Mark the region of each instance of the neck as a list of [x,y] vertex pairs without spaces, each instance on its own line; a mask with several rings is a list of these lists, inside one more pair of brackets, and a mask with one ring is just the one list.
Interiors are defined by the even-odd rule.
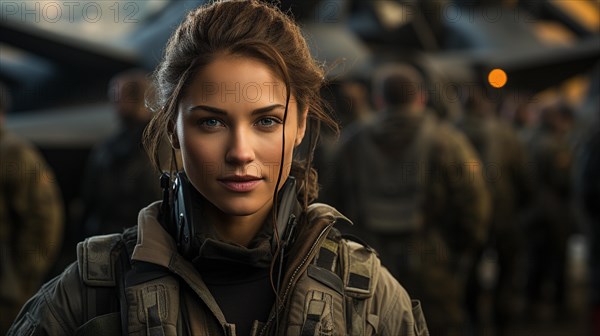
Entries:
[[252,240],[261,229],[267,220],[267,217],[271,215],[272,204],[267,204],[257,212],[251,215],[237,216],[227,215],[213,205],[211,203],[206,210],[206,215],[209,223],[212,223],[214,229],[221,240],[247,247]]

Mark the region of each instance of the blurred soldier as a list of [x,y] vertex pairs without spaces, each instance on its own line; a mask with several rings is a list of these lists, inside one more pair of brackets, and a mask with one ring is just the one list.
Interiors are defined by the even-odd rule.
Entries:
[[51,268],[60,249],[64,226],[62,201],[54,175],[38,151],[32,145],[10,133],[4,129],[4,116],[10,107],[8,90],[0,83],[0,259],[0,334],[4,335],[26,300],[37,291],[47,272]]
[[382,111],[373,121],[362,127],[357,127],[353,134],[345,134],[336,157],[335,173],[328,187],[329,200],[355,222],[355,227],[349,231],[363,237],[379,251],[382,261],[415,297],[421,299],[432,335],[463,335],[464,312],[462,308],[465,271],[473,254],[485,240],[489,210],[489,196],[481,172],[481,164],[467,139],[452,127],[439,121],[426,110],[427,98],[421,75],[412,67],[401,65],[383,67],[376,75],[374,83],[375,99]]
[[339,88],[338,98],[341,102],[340,108],[336,109],[336,112],[340,119],[340,124],[342,128],[344,128],[351,124],[357,123],[361,124],[366,122],[373,118],[374,112],[370,104],[368,89],[365,84],[358,80],[347,80],[340,83]]
[[535,128],[539,121],[539,102],[530,92],[520,90],[517,92],[508,92],[500,103],[499,109],[499,118],[511,124],[522,144],[526,144],[529,143],[534,132]]
[[[465,114],[457,123],[458,128],[464,132],[480,155],[485,167],[485,175],[492,198],[492,207],[489,239],[486,247],[496,253],[498,271],[494,293],[492,298],[493,322],[498,335],[503,335],[512,315],[514,315],[515,299],[514,295],[517,291],[519,263],[523,254],[522,230],[519,213],[526,208],[533,192],[533,186],[528,175],[526,151],[516,133],[507,123],[500,121],[494,113],[495,109],[492,103],[485,95],[482,88],[469,87],[466,93]],[[480,309],[480,285],[478,277],[478,263],[473,263],[467,290],[467,303],[470,316],[475,328],[479,327]]]
[[114,103],[114,107],[121,123],[121,129],[114,135],[94,149],[90,155],[83,181],[83,197],[84,207],[83,238],[87,236],[120,232],[137,221],[138,212],[150,202],[160,199],[161,195],[158,174],[153,168],[141,142],[144,130],[151,116],[145,105],[145,94],[149,87],[149,82],[145,73],[135,70],[116,75],[109,84],[109,99]]
[[591,128],[591,132],[586,138],[582,146],[578,159],[578,169],[576,177],[577,192],[587,224],[585,230],[589,239],[588,267],[589,273],[589,289],[588,302],[591,312],[591,335],[600,335],[600,207],[597,205],[600,204],[600,125],[597,120]]
[[[374,117],[375,113],[370,103],[369,91],[366,85],[361,81],[357,79],[348,79],[331,84],[326,89],[322,89],[321,93],[334,112],[341,129],[345,129],[344,133],[354,133],[353,129],[362,126]],[[326,184],[331,178],[334,155],[339,140],[337,133],[325,128],[321,132],[318,146],[314,158],[314,165],[319,173],[319,180],[320,184]]]
[[558,317],[563,317],[566,312],[566,256],[568,239],[573,230],[573,215],[570,208],[570,202],[572,190],[572,180],[571,169],[573,162],[573,155],[572,144],[570,140],[570,131],[573,125],[573,111],[563,103],[555,103],[542,109],[541,114],[540,125],[533,134],[529,145],[531,154],[535,165],[537,188],[532,218],[528,226],[529,268],[528,272],[527,289],[530,307],[535,308],[542,298],[542,290],[547,282],[553,284],[554,290],[554,301],[556,305]]

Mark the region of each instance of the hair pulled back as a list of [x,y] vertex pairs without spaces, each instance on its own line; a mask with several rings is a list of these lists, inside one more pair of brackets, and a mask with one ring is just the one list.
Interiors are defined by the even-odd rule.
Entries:
[[167,44],[164,57],[154,73],[155,94],[149,106],[155,113],[146,130],[144,143],[153,163],[160,171],[159,144],[168,131],[168,125],[175,122],[180,99],[196,73],[219,57],[231,55],[249,57],[262,61],[266,65],[285,83],[288,97],[294,95],[299,113],[308,107],[307,130],[309,137],[308,152],[304,160],[295,159],[290,172],[297,180],[305,206],[318,196],[317,173],[312,167],[312,158],[318,138],[321,122],[338,132],[338,125],[325,111],[324,103],[318,92],[324,83],[324,71],[312,57],[298,26],[287,16],[274,6],[254,0],[247,1],[233,0],[231,1],[217,1],[191,11],[170,38]]

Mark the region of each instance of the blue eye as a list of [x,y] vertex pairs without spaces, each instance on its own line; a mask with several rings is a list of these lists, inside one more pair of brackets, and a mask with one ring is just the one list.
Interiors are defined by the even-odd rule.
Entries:
[[272,127],[276,125],[281,123],[280,121],[274,118],[270,117],[260,119],[257,123],[257,125],[263,127]]
[[204,126],[210,128],[218,127],[223,126],[223,123],[217,119],[211,118],[209,119],[207,119],[199,120],[199,125]]

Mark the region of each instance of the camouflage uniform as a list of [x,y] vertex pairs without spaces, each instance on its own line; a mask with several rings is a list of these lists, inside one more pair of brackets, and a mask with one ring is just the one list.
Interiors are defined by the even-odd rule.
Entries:
[[0,255],[2,259],[0,265],[0,333],[4,334],[17,314],[21,306],[38,288],[47,272],[54,262],[60,249],[63,233],[63,207],[56,181],[52,172],[36,149],[24,141],[0,129]]
[[436,335],[463,334],[462,325],[464,318],[462,299],[464,288],[464,270],[473,253],[484,241],[487,230],[487,217],[489,213],[489,195],[481,174],[481,165],[473,149],[463,135],[425,111],[385,110],[381,116],[368,125],[359,128],[352,134],[343,134],[332,179],[324,186],[325,199],[346,214],[356,225],[347,232],[359,235],[378,250],[383,263],[414,297],[422,301],[429,328]]

